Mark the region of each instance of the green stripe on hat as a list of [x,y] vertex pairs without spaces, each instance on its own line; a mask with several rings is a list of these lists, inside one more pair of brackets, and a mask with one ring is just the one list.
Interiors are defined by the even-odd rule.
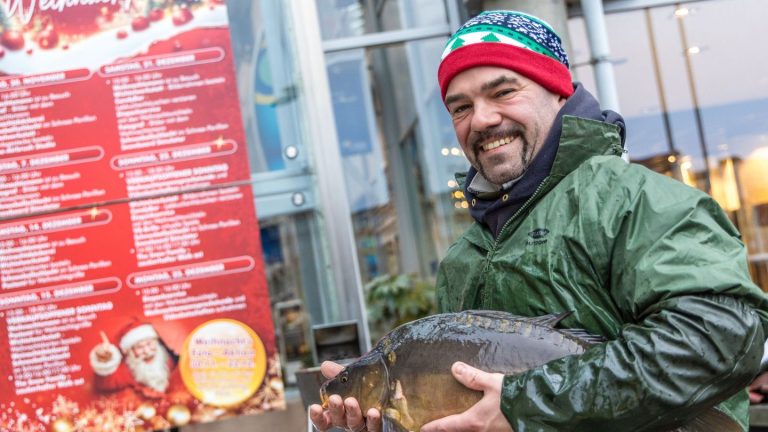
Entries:
[[[525,35],[501,26],[484,25],[480,26],[475,26],[467,28],[458,32],[449,40],[447,44],[450,48],[449,52],[471,43],[488,42],[508,43],[496,35],[503,35],[515,40],[529,49],[552,58],[558,61],[561,61],[554,53]],[[480,32],[489,34],[477,40],[470,42],[465,38],[461,37]],[[456,39],[462,40],[460,44],[456,45]],[[443,57],[448,54],[444,53]]]

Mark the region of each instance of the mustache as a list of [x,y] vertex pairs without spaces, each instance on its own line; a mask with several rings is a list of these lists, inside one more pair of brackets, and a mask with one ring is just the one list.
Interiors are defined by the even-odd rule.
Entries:
[[516,137],[523,136],[524,131],[521,125],[514,124],[503,128],[496,128],[475,132],[475,134],[470,141],[471,147],[476,153],[480,150],[480,146],[482,143],[494,141],[502,138],[509,137],[515,138]]

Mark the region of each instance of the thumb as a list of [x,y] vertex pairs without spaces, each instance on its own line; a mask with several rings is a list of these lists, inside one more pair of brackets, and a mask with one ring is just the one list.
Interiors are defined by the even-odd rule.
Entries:
[[478,369],[461,362],[455,362],[452,367],[452,372],[454,376],[460,383],[469,388],[475,390],[484,391],[492,387],[493,383],[491,379],[491,374]]

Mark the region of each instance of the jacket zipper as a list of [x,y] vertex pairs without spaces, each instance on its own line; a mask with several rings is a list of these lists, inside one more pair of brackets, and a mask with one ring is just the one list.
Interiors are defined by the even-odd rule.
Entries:
[[[504,232],[508,225],[522,212],[528,208],[530,203],[536,198],[537,198],[539,193],[550,180],[551,176],[547,176],[540,184],[529,198],[504,224],[499,232],[499,236],[495,238],[491,250],[487,256],[488,258],[486,263],[485,270],[490,266],[491,258],[495,253],[499,245],[499,241],[498,240]],[[485,287],[481,292],[481,302],[484,309],[489,307],[487,296],[487,290]],[[484,273],[488,273],[484,271]]]

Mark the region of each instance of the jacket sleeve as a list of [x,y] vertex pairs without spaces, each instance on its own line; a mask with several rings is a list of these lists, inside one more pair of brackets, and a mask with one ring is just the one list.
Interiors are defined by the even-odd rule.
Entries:
[[650,196],[641,187],[629,210],[607,226],[605,235],[612,239],[607,286],[624,323],[618,339],[592,347],[582,355],[563,358],[516,376],[506,376],[503,383],[501,408],[516,432],[537,431],[592,431],[597,430],[652,431],[664,430],[688,422],[704,410],[732,396],[747,385],[759,369],[767,321],[765,295],[751,282],[746,265],[746,252],[736,230],[712,199],[695,191],[664,190],[665,197]]

